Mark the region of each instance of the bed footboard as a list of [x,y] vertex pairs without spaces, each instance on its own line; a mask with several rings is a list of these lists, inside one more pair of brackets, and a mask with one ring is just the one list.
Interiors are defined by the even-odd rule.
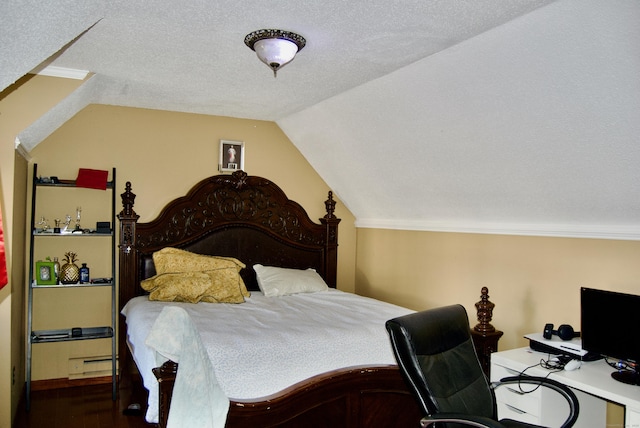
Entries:
[[[256,400],[238,401],[231,401],[226,428],[237,428],[256,426],[267,428],[276,427],[338,427],[351,428],[398,427],[415,426],[422,416],[414,398],[408,390],[397,367],[386,366],[356,367],[337,370],[310,378],[276,394]],[[170,360],[153,371],[159,382],[160,415],[159,428],[166,427],[173,386],[178,365]]]

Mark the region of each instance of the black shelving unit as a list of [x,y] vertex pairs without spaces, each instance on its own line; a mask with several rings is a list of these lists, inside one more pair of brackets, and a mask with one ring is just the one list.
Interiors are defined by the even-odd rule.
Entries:
[[[39,188],[47,187],[60,188],[77,188],[75,180],[43,180],[38,177],[37,164],[34,164],[32,185],[31,230],[29,265],[27,325],[28,336],[27,341],[26,392],[26,408],[30,410],[32,355],[32,346],[38,344],[97,339],[111,339],[112,391],[112,397],[114,401],[117,395],[116,360],[116,291],[115,280],[116,276],[115,209],[116,168],[112,168],[111,181],[107,181],[107,191],[110,195],[110,232],[72,233],[55,233],[51,230],[44,232],[36,228],[36,208]],[[36,284],[36,271],[35,248],[39,245],[39,241],[45,239],[61,239],[68,244],[68,240],[81,239],[90,237],[104,239],[104,245],[110,245],[111,269],[110,280],[93,283],[66,284],[62,285],[55,284],[43,285]],[[92,288],[99,289],[108,286],[111,290],[111,324],[106,326],[99,326],[83,327],[71,326],[65,329],[33,330],[33,323],[34,299],[38,298],[39,290],[43,290]]]

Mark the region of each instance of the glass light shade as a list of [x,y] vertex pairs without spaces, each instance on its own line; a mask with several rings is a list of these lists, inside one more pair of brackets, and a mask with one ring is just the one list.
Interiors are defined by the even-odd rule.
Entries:
[[274,72],[275,77],[277,70],[293,60],[298,50],[298,46],[294,43],[288,40],[276,38],[269,38],[256,41],[253,48],[259,59],[270,67]]

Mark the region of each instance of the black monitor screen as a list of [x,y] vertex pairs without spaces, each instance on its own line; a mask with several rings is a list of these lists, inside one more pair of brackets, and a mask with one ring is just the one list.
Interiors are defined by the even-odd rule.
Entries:
[[640,325],[640,296],[609,291],[586,288],[581,288],[581,328],[582,348],[588,352],[628,362],[640,362],[640,335],[637,330]]

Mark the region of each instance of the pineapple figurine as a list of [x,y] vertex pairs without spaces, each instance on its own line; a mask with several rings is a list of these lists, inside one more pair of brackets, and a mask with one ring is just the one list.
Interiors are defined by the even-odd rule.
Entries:
[[74,284],[79,282],[80,276],[79,267],[74,263],[77,261],[77,257],[76,253],[72,252],[66,252],[63,260],[65,263],[61,266],[59,276],[60,282],[63,284]]

